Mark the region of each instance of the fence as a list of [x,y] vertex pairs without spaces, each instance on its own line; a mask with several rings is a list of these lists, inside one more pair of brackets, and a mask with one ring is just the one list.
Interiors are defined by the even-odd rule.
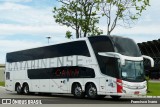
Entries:
[[156,40],[150,41],[139,43],[138,44],[138,45],[140,49],[142,54],[145,55],[152,57],[154,60],[155,64],[154,68],[151,68],[150,65],[150,61],[148,60],[144,60],[144,63],[146,74],[149,75],[150,78],[153,79],[160,79],[160,39]]

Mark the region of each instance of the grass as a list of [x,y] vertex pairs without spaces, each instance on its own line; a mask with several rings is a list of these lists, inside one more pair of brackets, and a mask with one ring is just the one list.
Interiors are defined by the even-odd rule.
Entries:
[[148,89],[149,93],[148,91],[147,95],[152,96],[160,96],[160,83],[157,83],[149,82],[148,87]]
[[5,82],[0,82],[0,86],[5,86]]

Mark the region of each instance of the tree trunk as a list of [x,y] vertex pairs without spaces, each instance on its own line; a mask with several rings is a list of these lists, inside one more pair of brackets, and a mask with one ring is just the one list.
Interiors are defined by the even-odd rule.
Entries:
[[110,32],[111,33],[108,29],[107,34],[107,36],[110,36]]
[[79,33],[77,28],[76,31],[76,38],[79,38]]

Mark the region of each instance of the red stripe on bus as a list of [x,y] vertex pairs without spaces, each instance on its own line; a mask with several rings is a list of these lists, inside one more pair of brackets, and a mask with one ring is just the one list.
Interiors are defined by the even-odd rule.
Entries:
[[122,84],[122,80],[118,79],[117,80],[117,93],[122,93],[122,88],[123,90]]

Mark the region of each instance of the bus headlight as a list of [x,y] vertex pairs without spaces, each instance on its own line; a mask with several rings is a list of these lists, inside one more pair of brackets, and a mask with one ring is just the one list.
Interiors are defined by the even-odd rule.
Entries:
[[146,85],[136,86],[132,86],[125,84],[123,84],[123,87],[130,89],[142,89],[146,88]]
[[130,88],[130,86],[126,84],[123,84],[123,87],[128,88]]

